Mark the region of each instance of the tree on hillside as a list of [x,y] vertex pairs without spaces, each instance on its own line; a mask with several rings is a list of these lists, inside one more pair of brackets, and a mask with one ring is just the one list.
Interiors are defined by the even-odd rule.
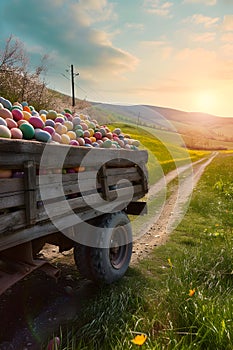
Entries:
[[48,55],[42,56],[40,63],[32,72],[29,67],[29,58],[22,42],[10,35],[6,40],[5,47],[1,50],[0,48],[0,95],[14,102],[17,101],[27,101],[37,109],[46,108],[49,106],[52,109],[54,101],[53,102],[54,96],[47,88],[44,78],[48,68],[47,64],[48,62]]

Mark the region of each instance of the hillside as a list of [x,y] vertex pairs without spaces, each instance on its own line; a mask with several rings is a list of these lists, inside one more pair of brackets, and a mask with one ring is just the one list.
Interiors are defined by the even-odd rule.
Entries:
[[233,117],[229,118],[211,115],[206,113],[196,112],[187,112],[165,107],[159,107],[147,105],[135,105],[129,106],[98,103],[92,103],[91,109],[88,113],[100,115],[103,119],[104,115],[106,120],[116,120],[133,123],[138,125],[180,133],[186,144],[186,145],[192,148],[228,148],[233,149]]

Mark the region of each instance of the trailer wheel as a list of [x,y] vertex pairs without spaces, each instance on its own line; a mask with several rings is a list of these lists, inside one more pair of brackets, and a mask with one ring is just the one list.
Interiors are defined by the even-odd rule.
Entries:
[[130,222],[127,216],[124,212],[119,212],[117,213],[104,215],[98,220],[97,224],[101,229],[101,233],[98,238],[100,245],[107,248],[98,248],[77,244],[74,248],[74,259],[81,275],[86,278],[98,283],[103,283],[110,284],[120,279],[125,273],[129,265],[132,253],[132,232]]

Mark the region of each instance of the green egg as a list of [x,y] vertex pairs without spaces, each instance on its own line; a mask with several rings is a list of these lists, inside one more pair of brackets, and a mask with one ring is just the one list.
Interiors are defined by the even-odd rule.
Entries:
[[19,129],[21,130],[23,134],[23,138],[28,140],[33,138],[35,133],[33,126],[29,124],[25,123],[24,123],[20,125]]

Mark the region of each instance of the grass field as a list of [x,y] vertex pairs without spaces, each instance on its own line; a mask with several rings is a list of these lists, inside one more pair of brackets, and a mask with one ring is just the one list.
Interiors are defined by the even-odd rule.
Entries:
[[63,350],[94,349],[108,350],[135,349],[139,347],[152,350],[171,349],[225,350],[233,348],[233,262],[232,258],[233,244],[233,185],[232,181],[233,163],[233,153],[227,152],[219,155],[208,167],[194,191],[190,206],[183,220],[177,228],[171,235],[169,241],[165,245],[156,247],[152,253],[135,267],[129,268],[127,274],[120,282],[100,289],[95,299],[88,303],[85,307],[85,311],[65,329],[61,330],[62,345],[58,348]]
[[[117,123],[117,127],[121,128],[122,132],[125,134],[129,134],[131,138],[139,140],[141,144],[140,149],[147,149],[149,156],[148,166],[149,178],[149,183],[153,184],[164,174],[166,174],[170,171],[181,165],[187,164],[206,156],[211,153],[207,151],[188,151],[185,147],[181,147],[182,141],[179,135],[165,131],[157,131],[154,129],[142,127],[136,127],[135,125],[125,124],[121,124]],[[113,131],[116,124],[110,124],[109,126]]]

